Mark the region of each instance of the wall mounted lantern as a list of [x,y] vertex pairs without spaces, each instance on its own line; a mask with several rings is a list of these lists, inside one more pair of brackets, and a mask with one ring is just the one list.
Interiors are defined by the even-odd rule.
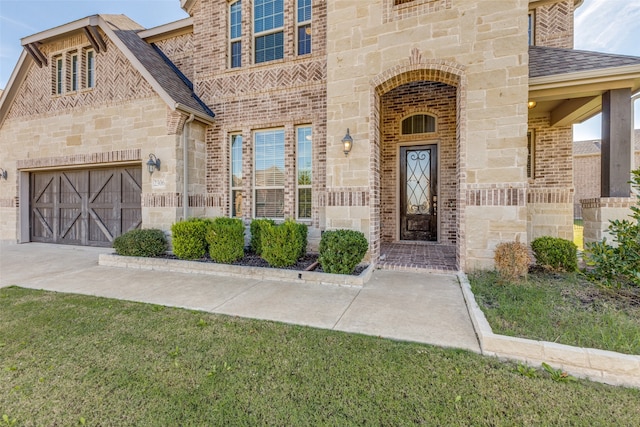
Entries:
[[153,154],[149,154],[149,159],[146,163],[148,170],[149,174],[153,174],[155,170],[160,170],[160,159],[159,159]]
[[347,130],[346,134],[342,140],[342,142],[344,147],[343,151],[346,157],[348,155],[352,148],[353,143],[353,139],[350,135],[349,128],[347,128]]
[[0,179],[8,180],[7,179],[8,174],[7,171],[2,168],[0,168]]

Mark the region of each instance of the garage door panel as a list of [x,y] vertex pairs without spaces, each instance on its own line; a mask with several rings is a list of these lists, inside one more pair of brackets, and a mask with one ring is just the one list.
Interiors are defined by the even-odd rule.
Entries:
[[127,231],[141,227],[141,168],[104,168],[102,169],[40,172],[31,174],[31,198],[30,215],[32,240],[59,243],[100,246],[110,246],[115,237]]

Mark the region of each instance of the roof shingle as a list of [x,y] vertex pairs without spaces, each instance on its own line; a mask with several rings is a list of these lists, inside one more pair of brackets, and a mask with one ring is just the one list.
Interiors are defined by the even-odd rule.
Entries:
[[640,65],[640,57],[603,53],[570,49],[535,46],[529,46],[529,77],[531,78],[594,70],[619,67],[630,65]]

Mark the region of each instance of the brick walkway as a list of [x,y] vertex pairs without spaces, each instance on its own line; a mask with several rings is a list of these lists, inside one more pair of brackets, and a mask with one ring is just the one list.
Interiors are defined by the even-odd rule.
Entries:
[[380,269],[424,272],[450,272],[457,271],[456,262],[455,246],[430,243],[416,242],[409,242],[405,243],[381,243],[381,258],[378,265]]

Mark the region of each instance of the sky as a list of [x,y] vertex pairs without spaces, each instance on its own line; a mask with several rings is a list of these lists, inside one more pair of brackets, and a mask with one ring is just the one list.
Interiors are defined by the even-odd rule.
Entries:
[[[189,17],[180,7],[180,0],[131,0],[121,1],[99,0],[0,0],[0,89],[5,87],[22,51],[20,39],[42,31],[98,13],[125,14],[146,28],[150,28],[184,18]],[[640,56],[640,0],[585,0],[575,14],[575,49]],[[574,140],[600,139],[600,115],[599,115],[581,124],[574,126]],[[635,128],[640,128],[640,99],[635,102]]]

